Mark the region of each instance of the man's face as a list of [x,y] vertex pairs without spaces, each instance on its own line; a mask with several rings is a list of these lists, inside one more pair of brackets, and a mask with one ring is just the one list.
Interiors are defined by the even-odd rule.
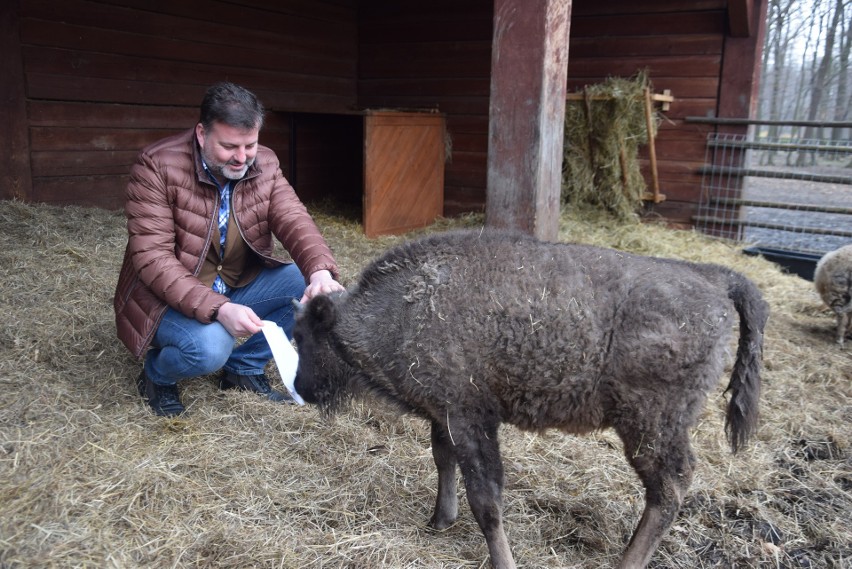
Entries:
[[237,180],[243,177],[256,158],[259,133],[259,128],[247,130],[230,126],[216,121],[209,129],[205,129],[200,123],[196,125],[196,134],[203,158],[209,169],[219,181],[230,180]]

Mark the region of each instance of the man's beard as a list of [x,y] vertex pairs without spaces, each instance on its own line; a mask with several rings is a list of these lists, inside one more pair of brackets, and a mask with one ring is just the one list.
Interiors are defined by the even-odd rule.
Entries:
[[254,162],[255,158],[248,159],[240,170],[236,171],[226,168],[230,163],[222,163],[215,160],[212,156],[208,156],[207,153],[202,150],[202,154],[205,163],[212,174],[217,177],[221,177],[230,180],[239,180],[245,175],[248,169]]

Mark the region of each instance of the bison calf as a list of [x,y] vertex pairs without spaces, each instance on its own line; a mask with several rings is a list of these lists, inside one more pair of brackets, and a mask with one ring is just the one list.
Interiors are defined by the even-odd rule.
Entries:
[[455,468],[460,466],[471,509],[485,536],[494,568],[515,568],[501,518],[503,475],[497,429],[503,421],[534,432],[554,427],[573,434],[613,427],[624,443],[624,453],[646,488],[646,507],[621,562],[623,568],[645,567],[676,514],[692,479],[694,461],[688,432],[724,370],[735,312],[739,314],[739,346],[730,384],[726,428],[734,452],[746,441],[756,425],[763,332],[769,309],[753,283],[725,267],[643,257],[591,246],[548,243],[510,233],[458,231],[434,236],[395,247],[369,265],[349,293],[335,298],[316,296],[298,314],[294,332],[300,359],[294,386],[304,399],[331,414],[353,395],[372,394],[431,421],[432,452],[438,472],[437,502],[429,525],[441,529],[453,524],[458,512]]

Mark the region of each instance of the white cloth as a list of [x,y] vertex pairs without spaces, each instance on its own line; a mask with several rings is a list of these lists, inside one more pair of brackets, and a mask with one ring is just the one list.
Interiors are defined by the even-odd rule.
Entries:
[[300,405],[304,405],[304,401],[296,391],[294,384],[298,363],[298,355],[281,327],[271,321],[264,320],[263,323],[262,331],[271,349],[275,363],[277,367],[283,383],[287,390],[296,402]]

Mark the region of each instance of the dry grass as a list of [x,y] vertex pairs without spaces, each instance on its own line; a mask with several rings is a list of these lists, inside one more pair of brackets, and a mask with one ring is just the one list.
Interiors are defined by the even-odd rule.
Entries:
[[[437,487],[426,424],[415,418],[394,418],[380,408],[361,403],[329,425],[313,409],[275,406],[244,393],[219,393],[208,377],[188,381],[182,389],[190,415],[172,420],[153,417],[135,392],[133,381],[140,369],[115,338],[111,300],[125,239],[123,217],[106,211],[0,202],[0,319],[0,567],[487,567],[487,548],[465,503],[458,524],[439,534],[426,529]],[[771,263],[741,254],[738,248],[655,225],[617,224],[587,212],[563,215],[562,238],[612,246],[630,251],[728,264],[754,278],[774,309],[767,333],[761,426],[756,441],[737,456],[731,456],[723,439],[721,387],[711,398],[693,439],[700,465],[682,512],[651,563],[655,568],[849,568],[852,564],[852,456],[850,450],[852,351],[840,352],[832,341],[833,317],[822,307],[809,282],[781,274]],[[553,432],[538,436],[506,428],[501,433],[506,466],[505,523],[520,567],[601,567],[615,564],[642,510],[642,491],[611,432],[578,438]],[[397,238],[367,241],[356,223],[337,211],[316,214],[342,265],[345,280],[352,280],[366,261]],[[429,230],[482,223],[475,217],[441,222]]]
[[562,184],[562,197],[564,202],[577,206],[589,205],[606,211],[620,220],[634,219],[643,206],[642,198],[647,188],[637,157],[640,148],[648,143],[649,137],[655,137],[659,117],[653,116],[650,134],[645,114],[644,91],[646,87],[653,91],[646,69],[629,78],[611,77],[600,83],[586,86],[581,92],[583,100],[570,100],[565,108]]

